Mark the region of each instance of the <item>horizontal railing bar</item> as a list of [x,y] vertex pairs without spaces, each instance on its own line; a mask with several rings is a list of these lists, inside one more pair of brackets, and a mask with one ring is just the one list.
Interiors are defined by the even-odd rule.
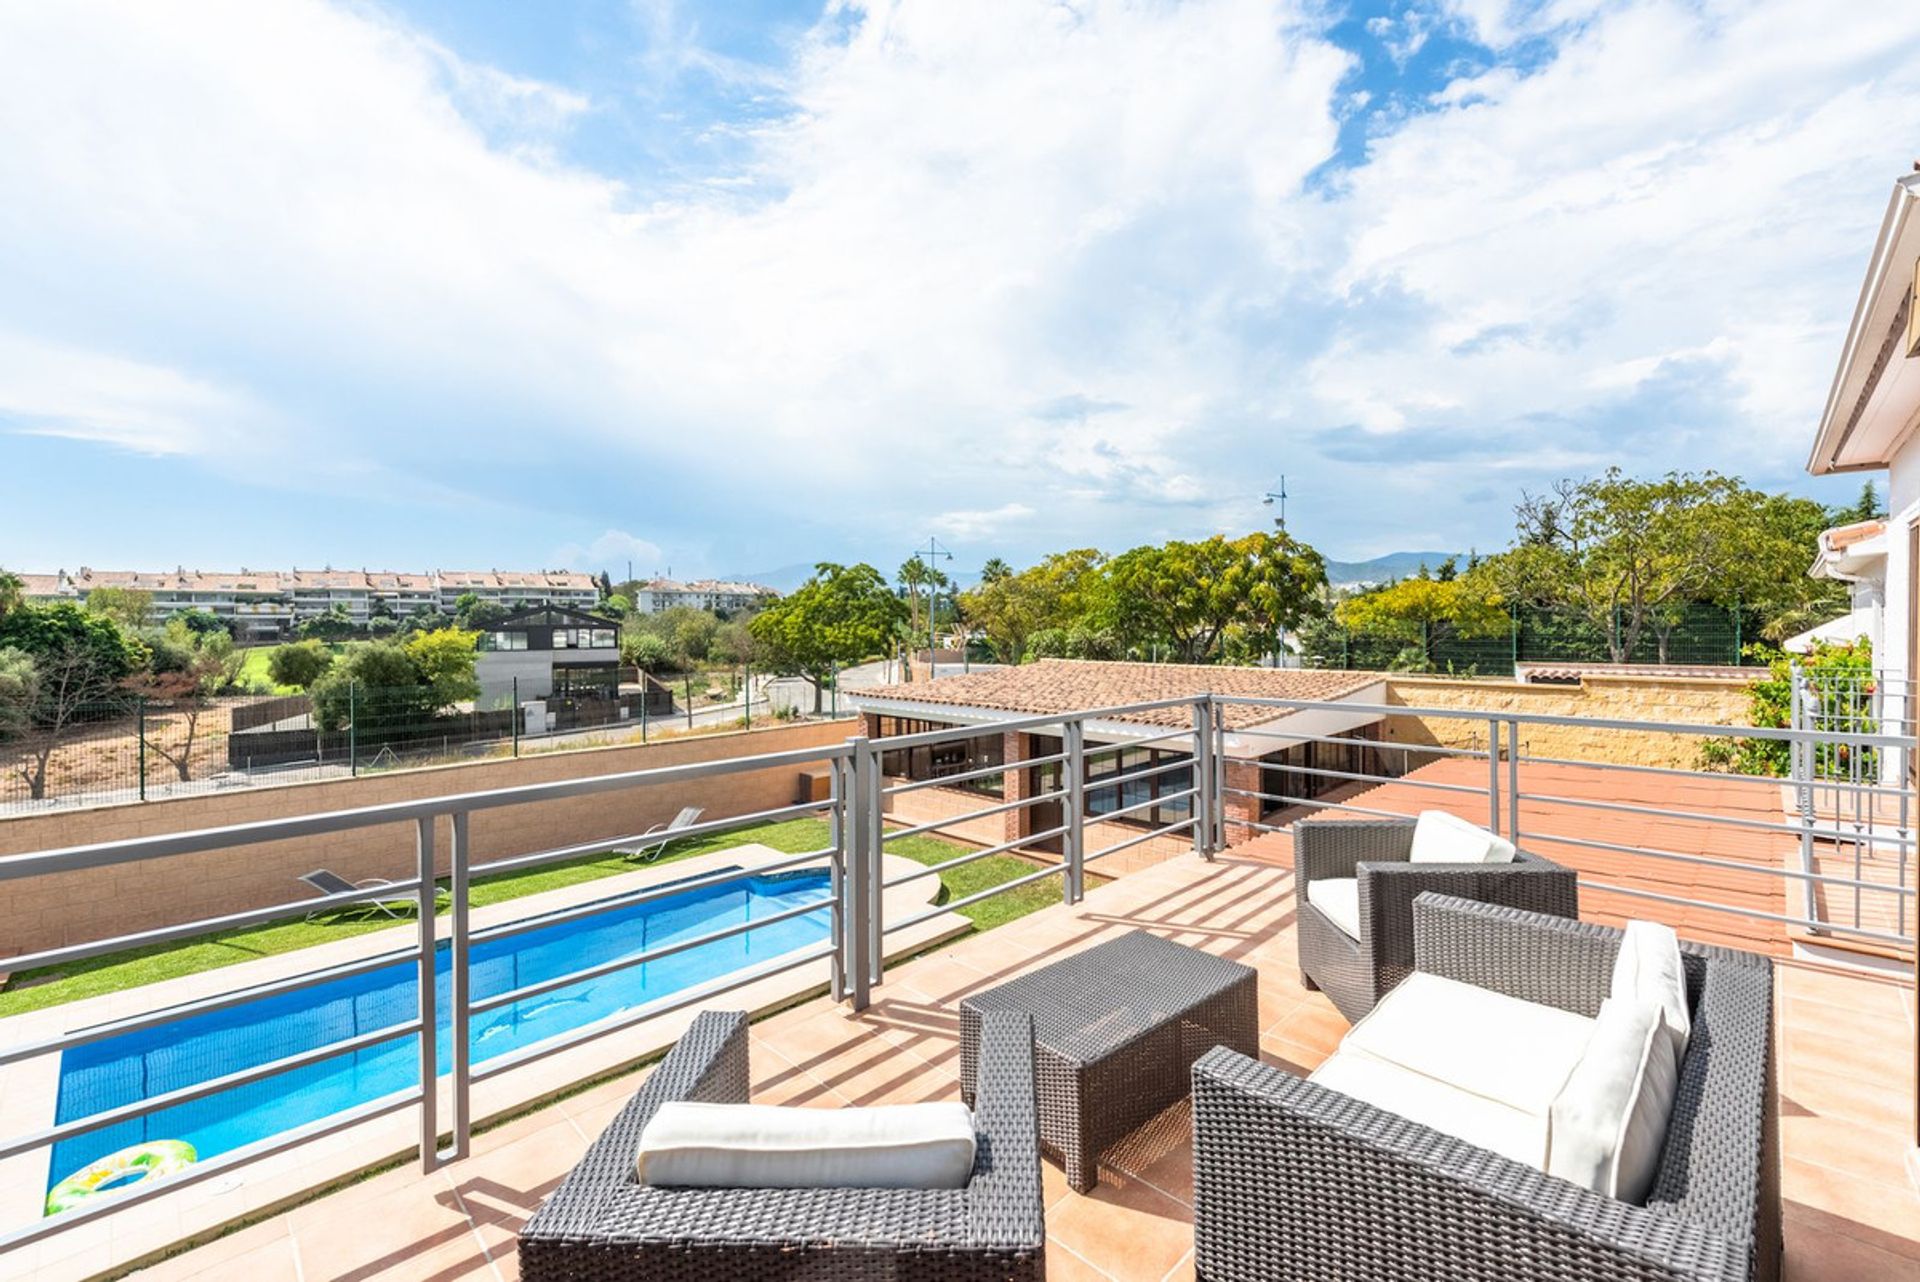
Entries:
[[633,788],[664,785],[695,779],[752,772],[811,761],[844,759],[850,750],[844,743],[542,783],[447,795],[219,827],[93,843],[0,858],[0,880],[104,866],[155,857],[208,851],[305,836],[321,835],[448,814],[594,795]]
[[1765,877],[1774,877],[1890,894],[1902,897],[1912,897],[1917,893],[1913,888],[1878,883],[1779,866],[1757,866],[1705,855],[1697,855],[1588,838],[1581,838],[1537,832],[1526,832],[1522,840],[1528,843],[1545,842],[1684,863]]
[[0,1254],[33,1241],[64,1232],[149,1199],[216,1176],[385,1115],[418,1104],[423,1094],[417,1085],[256,1143],[200,1161],[164,1178],[144,1180],[106,1196],[88,1200],[55,1216],[48,1216],[0,1236]]
[[1110,719],[1176,707],[1190,707],[1205,700],[1207,696],[1197,695],[1075,711],[956,725],[942,729],[870,740],[870,747],[891,750],[930,745],[994,733],[1010,733],[1061,726],[1072,720],[1088,721]]
[[1138,771],[1112,776],[1090,776],[1084,780],[1084,787],[1088,790],[1115,788],[1130,782],[1178,770],[1192,770],[1195,764],[1193,757],[1183,759],[1148,767]]
[[258,1065],[58,1124],[0,1143],[0,1161],[78,1134],[88,1133],[134,1118],[161,1111],[307,1066],[420,1032],[422,1024],[415,1019],[297,1053]]
[[883,934],[909,928],[944,914],[951,913],[998,894],[1047,877],[1063,874],[1066,870],[1065,863],[1048,866],[1037,871],[996,885],[913,915],[893,924],[884,927]]
[[1123,816],[1143,810],[1161,806],[1198,795],[1199,790],[1197,786],[1156,797],[1151,798],[1109,811],[1099,812],[1088,812],[1085,817],[1087,822],[1102,822],[1116,820]]
[[1796,836],[1833,837],[1850,843],[1913,846],[1913,839],[1847,831],[1841,829],[1779,821],[1747,819],[1731,815],[1716,815],[1646,806],[1641,804],[1566,797],[1561,795],[1522,792],[1521,801],[1549,803],[1577,808],[1643,815]]
[[417,946],[325,968],[92,1026],[21,1045],[0,1048],[0,1065],[99,1041],[111,1037],[241,1005],[266,996],[295,991],[397,965],[416,963],[419,953]]
[[[1484,761],[1488,755],[1486,748],[1452,747],[1440,744],[1430,745],[1355,738],[1348,734],[1314,734],[1252,729],[1229,732],[1234,736],[1247,739],[1284,740],[1290,746],[1305,743],[1322,743],[1346,747],[1371,748],[1381,752],[1396,752],[1405,755],[1435,756]],[[1267,763],[1276,768],[1283,768],[1274,763]],[[1229,758],[1244,761],[1248,758]]]
[[1912,747],[1916,741],[1912,736],[1850,733],[1673,722],[1650,722],[1536,713],[1518,714],[1488,711],[1367,704],[1320,700],[1289,700],[1215,694],[1216,702],[1240,705],[1275,707],[1295,711],[1334,711],[1377,714],[1383,717],[1429,717],[1439,719],[1483,721],[1494,720],[1519,724],[1656,733],[1698,737],[1724,737],[1728,735],[1793,742],[1798,741],[1868,747]]
[[[1417,816],[1401,812],[1354,805],[1350,803],[1325,801],[1282,794],[1259,793],[1259,797],[1280,802],[1286,805],[1304,805],[1319,808],[1330,808],[1382,818],[1400,820],[1414,820]],[[1226,822],[1233,823],[1241,821],[1229,817]]]
[[1858,784],[1834,780],[1797,781],[1786,777],[1756,775],[1739,772],[1723,772],[1673,767],[1661,767],[1627,763],[1587,761],[1530,755],[1521,757],[1522,765],[1549,765],[1684,778],[1704,782],[1734,782],[1776,787],[1806,787],[1864,793],[1897,798],[1907,791],[1897,786]]
[[883,842],[930,832],[974,819],[983,818],[1067,797],[1067,790],[1062,789],[1006,802],[960,815],[919,824],[884,833],[882,837]]
[[605,899],[507,922],[472,931],[469,937],[473,944],[517,936],[552,925],[620,910],[686,893],[767,875],[833,857],[837,852],[831,847],[802,852],[755,867],[722,869],[708,874],[675,880]]
[[699,985],[683,993],[583,1027],[474,1067],[470,1080],[479,1081],[687,1007],[806,964],[832,957],[837,950],[830,941],[802,954],[793,955],[777,964],[736,972],[724,983]]
[[1012,769],[1033,767],[1063,761],[1067,758],[1063,752],[1037,758],[1024,758],[1012,763],[1000,763],[973,770],[921,780],[912,780],[881,788],[881,796],[894,796],[931,787],[944,786],[1005,773]]
[[343,892],[163,927],[15,957],[0,958],[9,972],[17,973],[147,946],[257,925],[287,917],[313,914],[336,907],[414,899],[420,883],[415,877],[377,887]]
[[882,883],[883,889],[889,889],[931,876],[936,876],[947,869],[965,865],[991,856],[1004,854],[1022,847],[1063,835],[1069,831],[1070,825],[1064,824],[1046,831],[1021,836],[1014,839],[935,864],[925,866],[912,872]]
[[1175,832],[1193,827],[1197,820],[1190,818],[1136,836],[1084,856],[1082,860],[1083,865],[1143,843],[1158,837],[1170,835]]
[[738,828],[790,818],[804,817],[829,808],[834,804],[829,800],[797,803],[689,825],[670,831],[593,842],[470,865],[470,876],[490,875],[558,862],[594,853],[632,853],[616,850],[612,842],[631,841],[644,846],[664,844],[730,832]]
[[828,897],[687,939],[678,941],[632,955],[617,958],[471,1002],[468,1009],[476,1015],[534,997],[734,937],[762,927],[814,913],[832,911],[833,899]]
[[1315,776],[1378,784],[1404,784],[1431,789],[1485,795],[1487,791],[1485,784],[1473,785],[1447,783],[1438,781],[1417,779],[1411,776],[1391,776],[1342,771],[1319,767],[1304,767],[1288,765],[1267,767],[1270,769]]
[[1194,732],[1190,727],[1181,727],[1153,735],[1112,740],[1089,745],[1084,754],[1088,759],[1110,755],[1144,747],[1172,739],[1192,740]]
[[1581,888],[1645,899],[1789,925],[1795,925],[1822,931],[1836,931],[1881,942],[1904,946],[1913,942],[1906,937],[1830,921],[1824,921],[1772,913],[1711,901],[1699,900],[1657,892],[1583,880],[1579,883]]

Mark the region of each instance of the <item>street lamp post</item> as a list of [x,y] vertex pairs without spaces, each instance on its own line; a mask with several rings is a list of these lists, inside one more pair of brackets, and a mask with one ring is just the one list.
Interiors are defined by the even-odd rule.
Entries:
[[936,674],[937,623],[936,616],[937,591],[934,577],[937,561],[941,559],[951,562],[953,558],[952,553],[939,543],[937,539],[930,536],[926,549],[916,548],[912,554],[913,559],[924,559],[929,571],[928,588],[929,635],[928,681],[932,680]]

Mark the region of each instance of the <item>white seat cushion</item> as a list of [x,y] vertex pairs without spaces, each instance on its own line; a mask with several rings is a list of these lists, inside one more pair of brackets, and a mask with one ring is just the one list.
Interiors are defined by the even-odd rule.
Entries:
[[1514,859],[1517,850],[1512,842],[1447,812],[1428,809],[1418,814],[1409,859],[1412,863],[1507,863]]
[[1418,971],[1401,983],[1346,1035],[1341,1050],[1356,1050],[1487,1099],[1543,1119],[1582,1057],[1594,1028],[1593,1019]]
[[832,1109],[673,1102],[662,1105],[641,1134],[635,1172],[642,1183],[661,1186],[761,1188],[877,1188],[948,1189],[964,1187],[971,1176],[975,1155],[975,1134],[970,1111],[961,1103],[930,1103],[884,1107]]
[[1627,1002],[1652,1002],[1661,1009],[1665,1031],[1677,1066],[1684,1058],[1691,1027],[1685,975],[1675,931],[1665,924],[1633,919],[1627,923],[1612,975],[1610,997]]
[[1473,1093],[1358,1050],[1342,1047],[1309,1077],[1312,1082],[1540,1170],[1547,1156],[1547,1119]]
[[1358,880],[1354,878],[1327,878],[1308,882],[1307,900],[1352,939],[1358,940],[1361,936],[1358,897]]
[[1653,1002],[1609,998],[1602,1006],[1589,1047],[1550,1108],[1547,1173],[1625,1202],[1642,1202],[1656,1174],[1677,1089],[1678,1068],[1669,1050],[1661,1007]]

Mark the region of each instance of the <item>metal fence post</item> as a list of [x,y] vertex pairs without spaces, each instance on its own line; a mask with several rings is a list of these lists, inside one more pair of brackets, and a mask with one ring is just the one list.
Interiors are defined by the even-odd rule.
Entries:
[[[1210,772],[1211,810],[1213,821],[1213,849],[1220,852],[1227,847],[1226,826],[1225,779],[1227,756],[1227,734],[1224,708],[1213,697],[1209,696],[1209,718],[1214,739],[1211,754],[1213,765]],[[1248,801],[1257,811],[1260,804],[1257,799],[1242,799]],[[1261,785],[1256,781],[1254,791],[1261,791]],[[1249,837],[1257,834],[1249,828]]]
[[694,728],[693,713],[693,691],[691,674],[687,674],[684,680],[685,690],[687,728],[690,732]]
[[835,757],[829,764],[830,805],[828,811],[830,827],[829,845],[833,852],[830,862],[830,892],[831,896],[830,935],[834,950],[830,960],[830,998],[836,1005],[846,997],[848,923],[850,918],[847,909],[848,825],[845,809],[850,791],[846,783],[847,761]]
[[648,742],[649,724],[649,709],[651,698],[652,679],[645,669],[640,669],[640,682],[642,690],[641,703],[641,732],[643,745]]
[[516,675],[512,680],[512,698],[510,722],[512,728],[513,744],[513,757],[518,758],[520,754],[521,720],[521,706],[518,694],[518,679]]
[[1214,772],[1211,706],[1207,699],[1197,699],[1192,706],[1194,776],[1192,805],[1193,829],[1193,853],[1210,860],[1212,855],[1212,780]]
[[452,816],[452,837],[450,853],[450,1040],[452,1144],[447,1157],[460,1160],[468,1155],[471,1123],[470,1094],[471,1049],[470,1038],[469,874],[470,858],[468,811],[455,811]]
[[1507,721],[1508,791],[1509,820],[1506,838],[1517,846],[1520,842],[1522,834],[1521,817],[1520,746],[1520,722],[1516,717]]
[[744,728],[751,729],[751,671],[750,664],[743,666],[743,706]]
[[350,680],[348,691],[349,706],[348,729],[348,739],[350,776],[357,777],[357,717],[356,682]]
[[870,937],[868,915],[869,845],[872,831],[867,812],[876,799],[869,797],[870,783],[866,768],[865,736],[849,737],[849,787],[846,799],[846,869],[843,917],[845,928],[843,943],[846,970],[851,979],[850,998],[854,1010],[864,1010],[870,1003],[871,967],[867,954]]
[[830,664],[830,712],[832,717],[837,719],[838,713],[838,668],[837,659]]
[[146,724],[147,702],[146,696],[140,694],[137,698],[138,769],[138,797],[141,802],[147,800],[147,747]]
[[1487,720],[1487,748],[1489,763],[1488,790],[1489,812],[1489,829],[1499,835],[1501,828],[1500,780],[1499,722],[1490,716]]
[[1084,882],[1085,758],[1084,721],[1076,719],[1063,723],[1063,745],[1065,756],[1063,763],[1067,830],[1064,836],[1065,878],[1064,899],[1071,905],[1084,899]]
[[420,883],[417,893],[418,931],[417,952],[418,1015],[421,1026],[419,1049],[419,1068],[421,1088],[420,1159],[423,1174],[435,1170],[440,1163],[438,1113],[437,1027],[436,906],[434,817],[424,816],[416,820],[416,874]]
[[866,885],[867,901],[867,953],[870,970],[870,985],[877,986],[884,980],[884,829],[882,803],[883,778],[880,749],[870,741],[865,741],[860,753],[867,778],[863,823],[868,824]]

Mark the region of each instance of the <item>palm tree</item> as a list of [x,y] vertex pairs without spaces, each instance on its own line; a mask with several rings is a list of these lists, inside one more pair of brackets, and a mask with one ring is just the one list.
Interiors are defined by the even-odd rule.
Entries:
[[908,635],[910,647],[913,638],[919,635],[918,622],[919,603],[921,590],[930,585],[931,576],[928,568],[916,555],[902,563],[897,574],[898,583],[907,591],[910,610],[908,626]]

